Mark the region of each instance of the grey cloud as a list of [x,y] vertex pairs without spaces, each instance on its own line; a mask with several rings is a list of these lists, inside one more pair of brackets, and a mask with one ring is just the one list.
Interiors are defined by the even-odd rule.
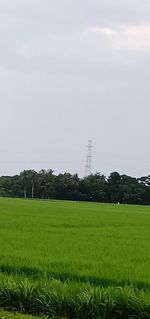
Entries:
[[93,171],[99,170],[107,174],[112,170],[118,170],[129,174],[138,175],[149,173],[149,163],[147,159],[150,155],[147,146],[147,137],[149,133],[149,102],[150,98],[149,87],[150,74],[149,69],[150,58],[148,51],[130,50],[115,51],[106,37],[85,33],[89,27],[110,27],[117,28],[123,25],[147,25],[150,13],[149,1],[132,0],[128,1],[112,0],[100,1],[96,0],[84,1],[57,0],[53,1],[25,0],[2,0],[1,4],[0,23],[0,99],[1,103],[0,132],[1,139],[0,146],[1,150],[0,169],[1,174],[15,173],[22,169],[30,168],[39,169],[43,167],[52,168],[57,172],[67,170],[73,172],[77,171],[82,175],[84,171],[86,145],[88,138],[93,138]]

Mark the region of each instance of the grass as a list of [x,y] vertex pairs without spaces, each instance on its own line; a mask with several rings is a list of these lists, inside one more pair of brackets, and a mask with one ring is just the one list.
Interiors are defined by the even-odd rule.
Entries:
[[12,313],[0,310],[0,319],[40,319],[40,317],[36,317],[34,316],[24,315],[20,313],[13,313],[12,311]]
[[6,310],[13,310],[36,315],[45,315],[50,317],[87,318],[150,318],[150,256],[149,252],[150,234],[150,207],[121,205],[111,205],[57,201],[39,201],[12,199],[6,199],[0,198],[0,307]]

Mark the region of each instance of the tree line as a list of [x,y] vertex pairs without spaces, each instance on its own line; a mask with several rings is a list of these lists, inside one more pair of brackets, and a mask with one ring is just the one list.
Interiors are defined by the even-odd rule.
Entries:
[[112,203],[137,204],[143,204],[150,205],[150,175],[138,178],[128,176],[124,174],[121,175],[117,172],[112,172],[109,177],[107,177],[99,173],[92,174],[86,177],[79,178],[78,174],[73,174],[67,173],[55,175],[51,169],[49,170],[41,170],[37,172],[33,170],[25,170],[18,175],[12,176],[4,176],[0,177],[0,197],[11,197],[49,199],[58,199],[71,200],[88,201]]

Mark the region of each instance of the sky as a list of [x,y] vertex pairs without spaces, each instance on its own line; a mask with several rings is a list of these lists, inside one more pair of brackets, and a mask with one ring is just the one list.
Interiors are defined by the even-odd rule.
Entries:
[[92,173],[98,171],[107,175],[113,171],[139,177],[150,174],[150,149],[149,145],[150,129],[150,0],[78,0],[74,1],[66,0],[0,0],[0,175],[14,175],[25,169],[53,169],[55,173],[64,172],[79,173],[79,176],[84,176],[88,138],[92,140]]

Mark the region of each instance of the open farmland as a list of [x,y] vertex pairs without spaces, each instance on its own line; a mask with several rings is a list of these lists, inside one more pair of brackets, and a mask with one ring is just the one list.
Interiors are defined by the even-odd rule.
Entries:
[[0,198],[0,307],[6,310],[15,310],[36,315],[42,314],[53,317],[83,318],[150,318],[150,227],[150,207],[121,205],[111,205],[58,201],[38,201]]

